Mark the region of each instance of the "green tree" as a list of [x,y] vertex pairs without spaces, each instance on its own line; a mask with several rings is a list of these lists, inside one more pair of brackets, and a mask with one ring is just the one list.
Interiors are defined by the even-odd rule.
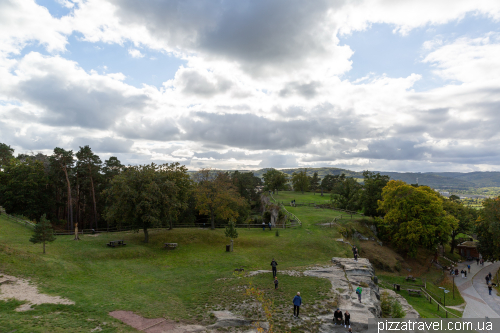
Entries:
[[233,239],[239,238],[238,237],[238,233],[236,229],[236,223],[233,221],[235,220],[230,220],[225,230],[225,236],[230,239],[231,243],[231,253],[233,250]]
[[243,197],[250,203],[253,201],[258,200],[258,194],[256,191],[256,187],[262,184],[261,178],[254,176],[253,172],[242,172],[236,171],[231,174],[231,179],[235,187],[239,194]]
[[310,187],[314,194],[315,196],[317,190],[319,186],[319,179],[317,171],[316,173],[315,171],[311,179],[310,180]]
[[353,177],[349,177],[343,179],[336,182],[331,192],[331,198],[332,202],[337,208],[355,211],[360,208],[360,202],[361,186]]
[[493,261],[500,260],[500,197],[483,200],[483,208],[480,212],[479,217],[476,222],[475,229],[479,242],[478,249],[484,259]]
[[263,175],[265,190],[268,190],[277,191],[284,188],[288,181],[288,175],[278,170],[271,168],[266,171]]
[[101,166],[102,162],[98,155],[94,154],[91,149],[88,145],[84,146],[79,148],[81,149],[75,154],[78,160],[76,164],[77,171],[86,181],[89,185],[90,196],[93,202],[93,216],[95,229],[99,228],[98,227],[98,217],[96,195],[95,187],[94,185],[95,179],[100,177]]
[[0,143],[0,169],[9,163],[10,161],[13,157],[14,149],[10,147],[10,146],[3,143]]
[[70,230],[74,230],[73,217],[73,207],[71,185],[70,178],[70,174],[74,165],[73,151],[67,151],[61,148],[56,147],[54,150],[53,155],[49,157],[51,168],[55,170],[60,170],[64,175],[66,181],[67,189],[68,220],[70,223]]
[[49,182],[42,163],[31,159],[23,162],[13,158],[10,164],[6,165],[4,171],[0,173],[0,204],[5,208],[7,213],[24,215],[32,220],[40,221],[41,216],[50,208],[51,193],[47,186]]
[[368,171],[363,171],[364,180],[363,190],[360,197],[362,207],[365,215],[374,217],[382,215],[378,208],[378,201],[382,199],[382,190],[387,184],[390,179],[390,177],[386,175],[380,175],[380,173],[376,173]]
[[[107,206],[105,210],[105,215],[109,222],[130,227],[135,230],[143,229],[145,237],[144,242],[149,243],[148,229],[157,226],[162,226],[173,220],[187,204],[185,196],[190,190],[182,187],[189,186],[190,182],[186,169],[177,163],[161,165],[152,164],[149,165],[130,166],[111,180],[109,188],[102,193],[106,198]],[[174,172],[186,173],[185,178],[170,174]],[[182,183],[186,180],[186,184]]]
[[215,218],[226,219],[235,219],[239,217],[239,207],[248,207],[248,204],[244,198],[240,196],[227,174],[219,171],[215,172],[210,169],[202,169],[195,174],[194,177],[196,184],[195,190],[196,204],[196,208],[201,214],[205,214],[209,216],[211,221],[211,229],[215,230]]
[[321,182],[321,188],[328,192],[331,192],[337,183],[345,180],[346,177],[345,174],[337,175],[331,175],[329,174],[324,177]]
[[377,219],[380,232],[379,234],[384,235],[385,239],[389,241],[401,252],[405,252],[411,257],[415,257],[420,246],[429,249],[433,249],[439,244],[443,244],[449,240],[449,236],[458,223],[455,218],[446,212],[443,208],[443,203],[439,194],[427,186],[414,187],[400,180],[391,180],[384,188],[382,194],[382,201],[379,201],[379,207],[385,214],[384,219]]
[[468,233],[472,230],[474,223],[478,216],[476,209],[469,207],[464,206],[459,200],[449,199],[443,198],[443,207],[446,212],[454,217],[458,222],[452,229],[450,243],[450,253],[453,253],[456,246],[457,245],[456,238],[460,233]]
[[35,244],[39,243],[43,243],[43,253],[46,254],[45,247],[47,242],[52,242],[56,239],[53,234],[53,230],[50,222],[46,218],[44,214],[40,220],[40,222],[35,225],[33,234],[29,241]]
[[293,187],[294,191],[300,191],[303,193],[302,194],[309,189],[310,181],[307,175],[307,169],[306,169],[299,171],[292,174],[291,180]]

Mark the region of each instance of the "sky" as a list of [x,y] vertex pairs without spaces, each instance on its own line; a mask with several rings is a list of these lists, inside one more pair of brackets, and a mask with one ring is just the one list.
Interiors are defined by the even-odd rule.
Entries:
[[125,164],[169,163],[178,162],[193,170],[205,168],[252,170],[261,168],[334,167],[351,169],[414,172],[447,171],[500,171],[500,0],[439,0],[285,0],[150,0],[0,0],[0,142],[10,145],[17,153],[51,153],[56,146],[77,151],[80,146],[89,145],[103,160],[115,155]]

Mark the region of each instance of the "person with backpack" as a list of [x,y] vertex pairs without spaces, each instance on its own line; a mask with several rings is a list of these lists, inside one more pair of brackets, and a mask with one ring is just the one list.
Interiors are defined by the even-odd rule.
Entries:
[[300,292],[297,292],[297,295],[293,298],[294,312],[294,317],[298,318],[299,316],[299,312],[302,301],[301,297],[300,296]]
[[273,258],[270,265],[272,266],[272,269],[273,277],[276,277],[277,273],[277,267],[278,263],[276,262],[274,258]]
[[342,321],[343,315],[339,308],[338,307],[334,313],[334,324],[337,325],[337,324],[342,325]]
[[492,295],[492,286],[491,281],[488,285],[489,295]]
[[356,290],[356,294],[358,295],[358,299],[361,304],[362,287],[360,286],[358,286]]
[[469,275],[470,273],[470,268],[471,268],[470,264],[467,265],[468,271]]
[[344,323],[346,329],[348,326],[350,330],[350,313],[346,310],[344,314]]

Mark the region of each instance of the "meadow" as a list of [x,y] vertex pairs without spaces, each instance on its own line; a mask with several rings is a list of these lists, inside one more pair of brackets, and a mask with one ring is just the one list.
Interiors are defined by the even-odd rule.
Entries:
[[[311,265],[328,263],[333,256],[350,256],[349,246],[333,240],[339,236],[335,230],[314,225],[314,218],[304,218],[303,227],[294,229],[280,229],[278,238],[274,230],[248,229],[238,229],[239,236],[234,243],[234,253],[225,252],[225,245],[230,242],[224,235],[224,230],[194,229],[182,229],[150,231],[150,243],[144,244],[142,233],[127,232],[82,236],[80,241],[74,241],[72,236],[58,236],[55,242],[47,245],[47,254],[41,254],[41,245],[34,245],[29,242],[32,230],[0,217],[0,273],[26,278],[38,284],[40,291],[52,295],[57,295],[76,301],[76,305],[39,305],[32,311],[18,313],[11,310],[21,303],[17,301],[0,301],[0,327],[7,329],[22,328],[33,332],[62,331],[82,332],[95,328],[98,323],[104,332],[134,331],[107,315],[112,310],[129,310],[146,317],[154,318],[161,317],[188,322],[209,323],[212,319],[209,315],[210,309],[232,308],[245,297],[245,288],[250,284],[266,292],[278,305],[290,303],[295,293],[300,290],[304,298],[311,305],[325,297],[331,287],[328,281],[310,277],[280,276],[280,292],[274,293],[271,274],[262,274],[249,279],[239,279],[234,276],[235,268],[243,268],[247,271],[270,268],[270,262],[273,257],[279,262],[278,270],[288,269],[301,270]],[[125,239],[126,247],[109,248],[105,244],[115,239]],[[177,249],[169,251],[162,248],[165,242],[175,242],[180,245]]]

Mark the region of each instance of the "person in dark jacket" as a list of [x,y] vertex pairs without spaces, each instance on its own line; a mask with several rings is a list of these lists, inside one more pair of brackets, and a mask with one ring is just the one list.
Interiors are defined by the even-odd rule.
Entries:
[[301,297],[300,296],[300,292],[297,292],[297,295],[293,298],[294,312],[294,317],[298,318],[299,316],[299,312],[302,301]]
[[348,326],[350,330],[350,313],[346,310],[344,314],[344,323],[346,329]]
[[277,267],[278,263],[276,262],[274,258],[273,258],[270,265],[272,266],[272,269],[273,277],[276,277],[277,273]]
[[275,275],[274,280],[275,290],[278,289],[278,280],[276,276]]
[[486,282],[486,284],[489,284],[489,276],[488,274],[485,278]]
[[270,232],[272,229],[271,228],[272,226],[270,221],[268,224],[268,225]]
[[342,321],[343,315],[339,308],[338,307],[334,313],[334,324],[337,325],[342,325]]
[[492,285],[490,282],[488,285],[489,295],[493,294],[492,293]]

